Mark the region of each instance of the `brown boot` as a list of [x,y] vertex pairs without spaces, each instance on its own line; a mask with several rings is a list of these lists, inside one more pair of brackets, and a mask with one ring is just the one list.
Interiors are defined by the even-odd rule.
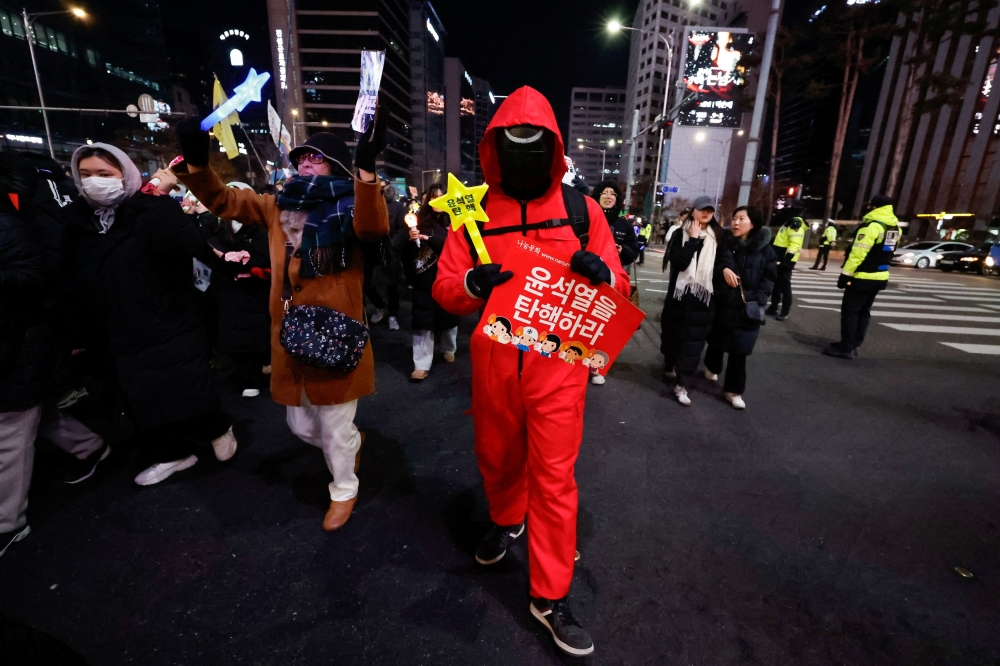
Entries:
[[324,519],[322,526],[324,531],[331,532],[338,530],[347,522],[351,515],[358,496],[355,497],[345,501],[331,501],[330,507]]
[[366,436],[364,432],[359,431],[361,439],[361,443],[358,451],[356,454],[355,464],[354,469],[354,473],[357,474],[360,466],[360,457],[361,449],[364,445],[366,440]]

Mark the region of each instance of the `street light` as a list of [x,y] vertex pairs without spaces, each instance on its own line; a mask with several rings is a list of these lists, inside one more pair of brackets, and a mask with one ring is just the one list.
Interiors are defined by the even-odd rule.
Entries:
[[[673,34],[673,30],[669,33],[669,37],[654,30],[625,26],[616,20],[611,20],[607,27],[610,33],[615,33],[624,30],[650,34],[662,40],[667,50],[667,67],[665,81],[662,111],[660,115],[661,120],[665,121],[667,112],[670,88],[670,78],[672,70],[673,47],[671,41]],[[654,176],[654,184],[658,184],[660,175],[662,158],[664,130],[662,124],[659,133],[658,150],[656,172]],[[634,166],[630,163],[628,176],[626,180],[627,186],[626,201],[629,201]],[[632,136],[633,143],[636,137]]]
[[[605,169],[606,152],[606,148],[597,148],[586,146],[582,143],[578,143],[578,148],[581,150],[588,150],[598,151],[602,153],[602,162],[601,179],[603,180],[605,175],[606,167]],[[614,141],[613,139],[609,141],[609,145],[614,145]]]
[[76,7],[67,10],[46,12],[28,13],[26,8],[22,8],[22,17],[35,77],[39,98],[39,102],[42,112],[50,158],[55,159],[54,151],[41,82],[34,49],[34,34],[31,28],[32,21],[40,16],[70,14],[80,19],[87,19],[87,14],[83,9]]

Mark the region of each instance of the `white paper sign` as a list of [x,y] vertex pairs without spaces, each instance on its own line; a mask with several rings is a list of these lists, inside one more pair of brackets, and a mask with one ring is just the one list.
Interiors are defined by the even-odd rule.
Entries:
[[361,73],[359,93],[351,126],[354,131],[364,133],[369,129],[374,118],[379,88],[385,60],[385,51],[371,51],[361,50]]

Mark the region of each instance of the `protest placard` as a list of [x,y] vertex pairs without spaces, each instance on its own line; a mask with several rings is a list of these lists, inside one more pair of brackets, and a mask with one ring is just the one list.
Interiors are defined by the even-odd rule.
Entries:
[[501,269],[515,273],[512,279],[494,289],[474,335],[485,335],[498,344],[511,344],[521,351],[539,354],[556,362],[579,363],[605,375],[646,315],[607,284],[591,285],[589,281],[570,269],[570,256],[552,246],[536,240],[518,239],[510,246]]
[[363,133],[367,131],[374,118],[385,58],[385,51],[375,51],[361,50],[361,72],[359,93],[351,126],[355,132]]

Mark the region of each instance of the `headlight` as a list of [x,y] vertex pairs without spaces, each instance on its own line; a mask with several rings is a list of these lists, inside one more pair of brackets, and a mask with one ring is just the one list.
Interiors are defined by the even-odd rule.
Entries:
[[944,255],[942,254],[937,254],[936,257],[939,261],[940,260],[944,258]]
[[908,252],[901,255],[905,258],[914,256],[914,253],[912,252]]
[[960,261],[967,262],[973,262],[977,261],[977,257],[963,257]]
[[986,265],[991,267],[995,265],[995,262],[993,257],[991,256],[987,256],[984,262],[985,264]]

